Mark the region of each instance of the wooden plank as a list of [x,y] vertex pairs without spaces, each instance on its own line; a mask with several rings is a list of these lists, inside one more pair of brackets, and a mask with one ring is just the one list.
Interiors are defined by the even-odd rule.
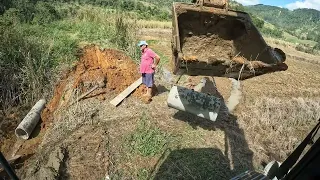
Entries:
[[112,100],[109,102],[113,105],[116,106],[124,99],[133,91],[142,84],[142,77],[139,78],[139,79],[132,84],[117,96]]

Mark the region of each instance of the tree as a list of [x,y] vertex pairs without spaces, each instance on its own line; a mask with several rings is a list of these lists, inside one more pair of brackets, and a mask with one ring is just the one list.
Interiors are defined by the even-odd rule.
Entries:
[[264,21],[257,17],[253,15],[251,15],[252,20],[254,25],[258,28],[260,29],[263,28],[264,24]]

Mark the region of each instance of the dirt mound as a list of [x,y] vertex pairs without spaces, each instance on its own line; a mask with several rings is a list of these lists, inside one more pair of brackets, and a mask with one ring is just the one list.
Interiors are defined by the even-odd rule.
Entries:
[[[42,120],[41,129],[38,137],[28,140],[22,144],[18,153],[17,154],[33,154],[41,142],[46,131],[51,124],[63,121],[63,118],[58,118],[63,115],[63,110],[68,108],[79,96],[85,93],[97,85],[100,87],[88,95],[84,98],[90,98],[94,97],[102,100],[106,99],[108,101],[124,90],[140,77],[138,66],[133,60],[122,52],[117,50],[110,49],[100,50],[96,45],[90,45],[82,49],[79,56],[79,60],[74,67],[64,74],[60,81],[56,85],[53,97],[41,115]],[[87,156],[78,152],[71,148],[72,149],[68,149],[70,168],[69,170],[70,176],[85,177],[89,174],[87,171],[83,169],[79,170],[79,165],[83,161],[72,157]],[[61,176],[59,165],[64,157],[53,158],[54,162],[53,166],[45,165],[38,174],[33,177],[56,177],[59,173]],[[91,145],[86,145],[87,150],[92,152],[98,150],[106,148],[98,144],[103,140],[97,141],[100,138],[92,138],[95,142],[91,149]],[[142,96],[144,92],[144,85],[141,85],[131,94],[141,100],[145,101],[144,97]],[[101,158],[88,156],[86,163],[90,160],[94,160],[90,164],[97,162],[100,162]],[[94,166],[95,168],[100,167],[104,170],[105,163],[101,162],[98,166]],[[49,171],[52,166],[56,167],[53,171]],[[85,142],[89,142],[89,139],[82,138]],[[81,137],[75,139],[80,141]],[[50,157],[48,162],[50,162]]]
[[[138,66],[134,63],[132,59],[125,55],[123,52],[111,49],[107,49],[102,51],[96,46],[89,46],[84,49],[80,58],[80,60],[76,68],[75,74],[77,79],[73,86],[74,88],[88,85],[88,84],[101,80],[107,82],[107,89],[114,90],[119,93],[125,89],[140,77],[140,75],[138,72]],[[140,90],[135,91],[134,95],[137,96],[141,95],[142,91]]]
[[[140,77],[138,70],[138,65],[129,57],[122,52],[117,50],[111,49],[100,50],[98,46],[92,45],[83,48],[80,53],[79,60],[74,67],[65,72],[61,79],[55,87],[53,98],[49,102],[41,115],[42,122],[35,136],[28,140],[20,146],[17,154],[33,154],[42,140],[48,125],[53,122],[55,115],[59,115],[59,109],[68,108],[71,103],[75,101],[78,97],[94,87],[95,85],[101,85],[102,81],[105,85],[103,88],[102,85],[84,98],[90,98],[94,97],[104,101],[106,93],[110,93],[113,95],[108,96],[108,100],[123,91]],[[144,85],[142,85],[134,91],[132,95],[138,98],[144,102],[148,101],[142,95],[144,92]]]
[[[45,120],[50,118],[50,114],[56,110],[60,106],[67,103],[71,98],[71,94],[66,91],[76,91],[80,94],[84,93],[96,85],[102,82],[106,83],[106,87],[99,88],[89,95],[89,97],[98,96],[110,91],[113,91],[119,93],[123,91],[140,77],[138,70],[138,65],[129,57],[122,52],[117,50],[111,49],[100,50],[97,46],[92,45],[84,48],[81,52],[79,61],[73,69],[64,76],[64,77],[56,86],[53,98],[48,104],[42,116]],[[143,100],[141,95],[144,93],[144,87],[142,85],[134,91],[132,95]],[[66,86],[71,83],[71,88]],[[103,97],[99,96],[102,100]]]

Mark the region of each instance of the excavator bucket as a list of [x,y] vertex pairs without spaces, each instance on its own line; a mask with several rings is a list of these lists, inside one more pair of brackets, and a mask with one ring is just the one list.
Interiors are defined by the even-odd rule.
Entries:
[[[247,13],[228,9],[228,4],[227,0],[196,0],[196,3],[173,3],[172,14],[173,29],[172,36],[172,48],[173,58],[171,63],[173,74],[182,74],[226,77],[238,79],[244,79],[271,72],[285,70],[289,67],[285,64],[286,55],[281,49],[269,47],[253,23],[250,17]],[[178,86],[173,86],[170,91],[167,101],[168,106],[177,109],[181,111],[185,111],[212,121],[216,121],[222,102],[219,98],[205,94],[197,90],[191,90]],[[205,82],[198,85],[204,86]]]
[[173,19],[172,46],[173,58],[171,64],[173,74],[175,74],[180,70],[189,75],[205,75],[235,78],[245,79],[254,76],[276,71],[285,70],[288,68],[284,62],[286,58],[285,54],[281,49],[269,47],[253,23],[250,17],[247,13],[228,9],[228,5],[226,0],[203,0],[196,3],[173,3],[172,14]]

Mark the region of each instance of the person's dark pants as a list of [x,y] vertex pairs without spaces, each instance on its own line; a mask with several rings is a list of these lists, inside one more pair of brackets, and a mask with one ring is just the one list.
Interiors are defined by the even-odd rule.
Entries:
[[152,88],[154,83],[154,73],[142,73],[142,83],[146,85],[148,88]]

